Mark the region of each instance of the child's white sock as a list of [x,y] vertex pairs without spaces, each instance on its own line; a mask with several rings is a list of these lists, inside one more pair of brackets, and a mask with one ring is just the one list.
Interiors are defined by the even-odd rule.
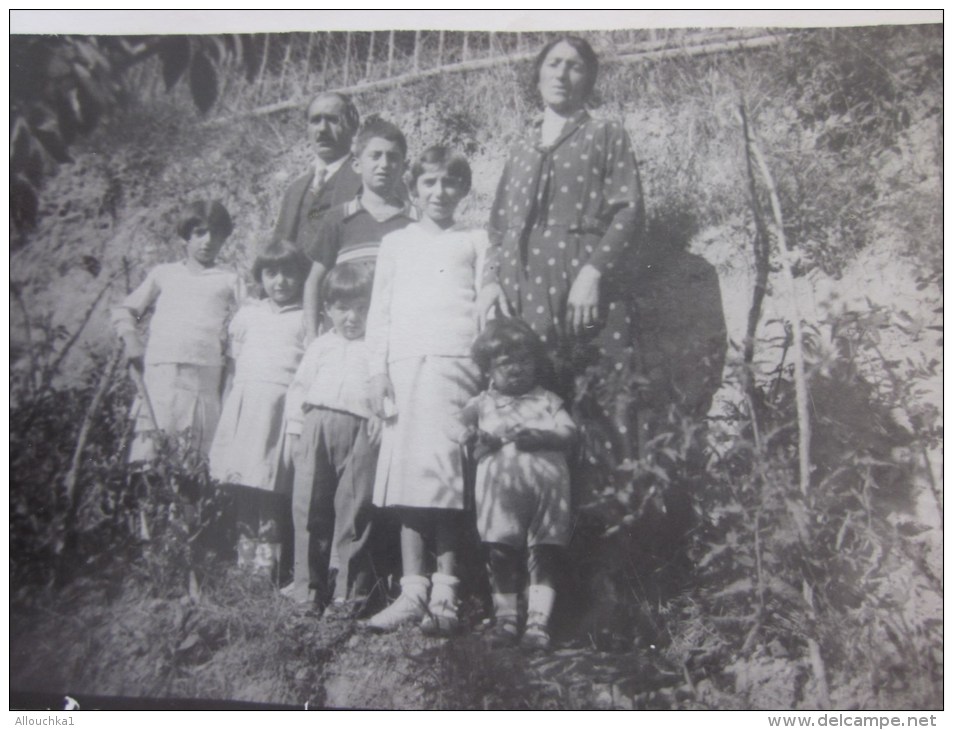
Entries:
[[518,593],[494,593],[492,597],[494,609],[494,614],[497,621],[508,620],[516,621],[518,617]]
[[458,578],[451,575],[439,573],[433,573],[431,577],[432,585],[430,601],[430,611],[456,615],[457,592],[460,582]]
[[547,626],[552,612],[555,599],[555,590],[549,586],[533,584],[529,586],[527,606],[528,611],[527,620],[527,625],[535,624]]
[[430,580],[425,576],[411,575],[400,578],[401,591],[401,595],[414,602],[422,606],[427,606],[428,594],[430,587]]

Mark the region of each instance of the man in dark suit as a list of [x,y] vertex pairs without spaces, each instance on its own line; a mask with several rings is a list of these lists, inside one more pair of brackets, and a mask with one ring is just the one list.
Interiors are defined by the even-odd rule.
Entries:
[[[306,111],[307,134],[316,154],[315,163],[308,172],[293,181],[283,198],[274,237],[291,241],[301,249],[315,237],[319,218],[331,208],[354,199],[360,193],[361,181],[350,160],[351,143],[359,125],[360,116],[349,96],[335,92],[321,92],[311,102]],[[304,305],[305,318],[310,332],[316,331],[317,303],[306,298]],[[302,272],[304,278],[309,272]]]

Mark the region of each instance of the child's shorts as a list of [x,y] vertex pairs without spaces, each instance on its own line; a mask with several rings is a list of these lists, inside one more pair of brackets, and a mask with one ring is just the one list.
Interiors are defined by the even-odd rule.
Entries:
[[482,541],[498,543],[519,548],[541,544],[568,545],[572,529],[569,472],[565,454],[555,451],[522,452],[512,443],[507,443],[498,451],[485,457],[478,465],[475,494],[478,530]]

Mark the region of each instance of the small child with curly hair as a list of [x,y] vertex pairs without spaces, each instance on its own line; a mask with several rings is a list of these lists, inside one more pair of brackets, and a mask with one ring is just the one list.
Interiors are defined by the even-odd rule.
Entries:
[[474,457],[478,463],[475,490],[477,528],[488,551],[495,624],[486,636],[490,643],[499,646],[515,645],[520,640],[518,596],[522,589],[523,560],[527,560],[529,581],[525,629],[520,643],[527,649],[546,650],[550,644],[548,625],[555,598],[555,582],[560,548],[568,544],[572,528],[567,453],[575,439],[575,426],[559,397],[539,385],[546,363],[542,344],[529,325],[519,319],[499,317],[490,321],[472,346],[473,358],[490,380],[489,389],[473,398],[467,405],[463,414],[475,437]]

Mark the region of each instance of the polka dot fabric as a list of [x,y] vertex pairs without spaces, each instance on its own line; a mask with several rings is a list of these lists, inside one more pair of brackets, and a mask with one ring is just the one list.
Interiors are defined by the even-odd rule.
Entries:
[[[491,251],[485,271],[488,280],[498,280],[515,311],[539,334],[557,363],[556,386],[561,395],[571,399],[572,381],[580,366],[571,362],[592,361],[592,357],[577,357],[581,348],[621,369],[623,361],[631,357],[632,324],[627,305],[629,282],[624,278],[626,254],[641,240],[644,213],[638,169],[627,135],[619,122],[594,119],[582,110],[568,120],[556,141],[549,148],[540,145],[538,123],[528,138],[512,149],[499,183],[489,223]],[[588,338],[576,339],[564,330],[567,320],[566,303],[571,286],[581,268],[588,263],[602,272],[600,324]],[[616,437],[628,428],[619,422]]]
[[[588,263],[611,277],[620,259],[636,242],[642,226],[643,208],[637,166],[626,134],[620,123],[593,119],[583,110],[567,121],[563,131],[551,147],[538,145],[539,128],[533,129],[533,138],[517,145],[511,152],[499,184],[489,226],[490,240],[494,246],[487,275],[496,278],[519,313],[548,342],[554,343],[564,337],[556,324],[565,320],[565,303],[571,286],[582,266]],[[618,316],[617,341],[630,339],[622,330],[626,318]]]

